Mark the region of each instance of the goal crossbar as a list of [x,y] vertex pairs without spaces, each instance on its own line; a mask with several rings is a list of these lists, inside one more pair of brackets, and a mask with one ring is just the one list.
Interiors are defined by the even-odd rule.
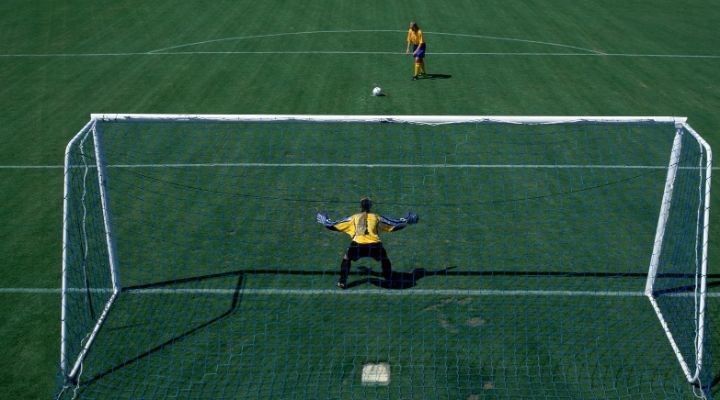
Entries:
[[463,123],[503,123],[526,124],[556,124],[586,122],[609,123],[653,122],[660,123],[686,123],[687,117],[661,116],[466,116],[438,116],[390,115],[352,115],[272,114],[121,114],[95,113],[90,115],[92,120],[115,121],[217,121],[238,122],[242,121],[255,122],[270,122],[291,121],[304,122],[396,122],[438,124]]

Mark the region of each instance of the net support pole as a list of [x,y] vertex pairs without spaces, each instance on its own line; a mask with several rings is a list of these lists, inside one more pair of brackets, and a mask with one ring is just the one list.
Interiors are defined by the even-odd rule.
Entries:
[[673,197],[674,186],[682,147],[682,130],[678,128],[674,137],[665,185],[656,231],[648,275],[646,283],[645,294],[652,297],[654,284],[657,274],[659,260],[662,249],[666,226]]
[[118,292],[120,289],[120,283],[118,273],[118,266],[111,212],[110,201],[107,191],[107,181],[106,164],[103,149],[103,137],[101,129],[97,122],[93,126],[93,135],[98,177],[99,190],[103,215],[103,219],[111,276],[113,292]]
[[[699,319],[696,328],[696,338],[695,343],[696,363],[692,372],[686,361],[672,333],[654,294],[654,288],[658,270],[660,256],[662,251],[667,222],[673,199],[673,195],[677,171],[679,166],[683,134],[687,124],[680,122],[676,124],[676,133],[674,139],[659,216],[648,275],[646,283],[645,294],[648,298],[670,343],[688,382],[692,384],[698,381],[702,363],[702,343],[704,324],[705,284],[705,272],[702,273],[702,281],[700,285],[700,306],[698,315]],[[704,246],[706,245],[707,231],[707,219],[705,219]],[[709,151],[709,146],[703,146],[701,141],[701,146]],[[709,211],[706,206],[705,216],[707,217]],[[697,140],[702,141],[699,136],[694,135]],[[705,196],[707,203],[709,197]],[[706,254],[706,248],[702,253]]]
[[88,336],[71,370],[66,376],[71,381],[76,381],[80,372],[82,363],[84,359],[87,355],[98,333],[103,325],[112,306],[117,298],[120,291],[120,284],[118,274],[118,268],[117,257],[114,238],[110,208],[110,200],[107,192],[106,165],[102,149],[102,132],[96,121],[94,121],[92,127],[100,196],[103,215],[103,221],[111,275],[112,287],[112,295],[106,303],[104,308],[93,329]]
[[103,311],[79,354],[69,374],[66,375],[69,381],[74,382],[77,380],[83,362],[100,329],[104,323],[112,305],[116,299],[119,292],[114,291],[105,306]]

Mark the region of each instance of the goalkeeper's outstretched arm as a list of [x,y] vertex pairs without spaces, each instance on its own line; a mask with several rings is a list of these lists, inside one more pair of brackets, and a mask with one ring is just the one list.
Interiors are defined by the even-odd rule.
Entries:
[[408,212],[406,216],[398,219],[390,218],[383,216],[379,216],[382,229],[389,232],[397,231],[403,229],[408,225],[415,224],[419,222],[419,217],[416,213]]
[[326,227],[327,229],[335,231],[339,231],[342,229],[338,229],[337,225],[341,224],[345,224],[351,221],[351,217],[347,217],[337,221],[333,220],[328,217],[326,213],[322,212],[318,212],[316,215],[316,222]]

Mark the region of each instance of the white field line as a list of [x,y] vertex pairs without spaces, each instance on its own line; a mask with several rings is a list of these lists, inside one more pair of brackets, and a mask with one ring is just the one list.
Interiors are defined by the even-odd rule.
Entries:
[[[294,54],[301,55],[379,55],[408,56],[403,52],[371,51],[327,51],[319,50],[317,51],[187,51],[165,52],[128,52],[106,53],[36,53],[0,54],[0,58],[75,58],[147,56],[204,55],[290,55]],[[511,57],[603,57],[628,58],[688,59],[708,59],[713,60],[720,59],[720,55],[706,54],[655,54],[633,53],[566,53],[544,52],[435,52],[427,54],[434,56],[488,56]]]
[[[351,289],[347,290],[333,289],[287,289],[271,288],[249,289],[203,289],[183,288],[175,289],[147,288],[129,290],[123,293],[130,294],[164,294],[187,295],[207,294],[212,295],[230,295],[236,293],[243,295],[278,295],[301,296],[365,296],[369,295],[393,297],[418,296],[458,296],[481,297],[516,296],[541,297],[645,297],[644,291],[584,291],[562,290],[529,290],[459,289],[416,289],[394,290],[372,289]],[[56,288],[0,288],[0,294],[60,294],[62,289]],[[665,296],[686,297],[693,297],[695,293],[679,293]],[[112,293],[112,289],[89,289],[94,293]],[[67,291],[74,293],[85,293],[87,289],[79,288],[71,288]],[[720,297],[720,292],[708,292],[706,297]]]
[[[562,164],[558,165],[548,164],[407,164],[385,163],[370,164],[358,163],[162,163],[158,164],[113,164],[106,167],[111,168],[199,168],[232,167],[285,168],[316,168],[320,167],[343,168],[372,168],[445,169],[538,169],[661,169],[667,169],[667,166],[660,165],[656,166],[648,165],[611,165],[593,164],[589,165],[577,164]],[[0,169],[63,169],[64,165],[0,165]],[[680,167],[680,169],[695,169],[698,167]],[[75,165],[70,168],[85,168],[85,166]],[[713,167],[713,169],[719,169],[720,167]]]
[[0,169],[17,169],[21,170],[26,169],[62,169],[65,167],[62,165],[0,165]]

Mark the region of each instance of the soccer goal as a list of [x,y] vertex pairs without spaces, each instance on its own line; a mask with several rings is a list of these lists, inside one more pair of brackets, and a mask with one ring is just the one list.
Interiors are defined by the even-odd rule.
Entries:
[[[702,392],[712,379],[707,326],[707,258],[712,154],[709,145],[680,117],[582,117],[95,114],[68,144],[65,156],[60,376],[58,398],[398,398],[474,399],[485,398],[680,398]],[[314,223],[318,211],[338,219],[357,212],[361,197],[371,196],[376,212],[391,218],[417,212],[421,221],[401,233],[381,235],[393,264],[390,279],[371,258],[354,262],[346,290],[335,287],[349,238]]]

